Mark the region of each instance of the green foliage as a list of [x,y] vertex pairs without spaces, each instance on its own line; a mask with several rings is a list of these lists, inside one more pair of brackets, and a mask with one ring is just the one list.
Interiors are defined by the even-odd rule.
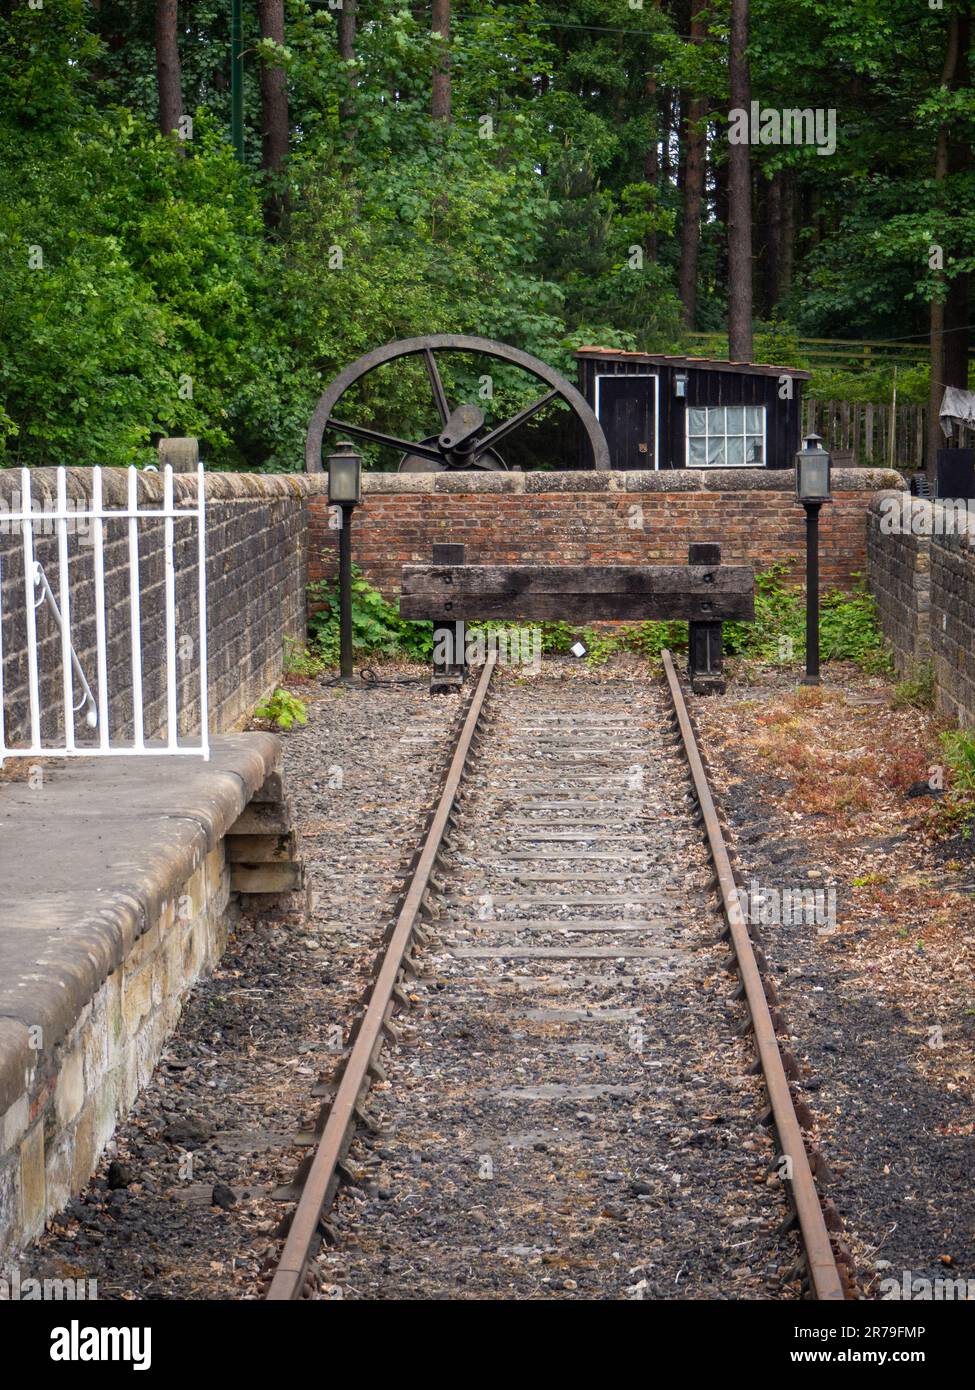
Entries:
[[890,659],[884,645],[875,601],[863,585],[851,594],[834,592],[824,595],[821,602],[820,625],[820,641],[823,660],[849,660],[856,663],[869,673],[887,674],[891,671]]
[[597,631],[591,627],[585,627],[580,634],[580,639],[586,648],[585,662],[588,667],[592,668],[606,664],[613,653],[619,648],[620,638],[618,634],[611,634]]
[[938,808],[935,825],[944,836],[959,833],[970,840],[975,830],[975,737],[969,732],[957,729],[942,732],[941,741],[949,773],[947,793]]
[[[708,107],[708,183],[699,243],[697,327],[722,328],[726,309],[725,145],[720,114],[727,100],[727,4],[708,11],[709,34],[689,41],[687,5],[627,4],[625,0],[470,0],[454,5],[451,30],[452,121],[430,121],[430,73],[445,41],[429,33],[430,8],[395,0],[359,0],[355,61],[337,55],[338,11],[320,0],[287,0],[284,48],[259,38],[256,5],[244,5],[246,159],[239,165],[229,151],[228,4],[209,0],[179,7],[183,103],[195,126],[181,150],[158,136],[153,7],[142,0],[49,0],[0,8],[0,464],[145,463],[159,433],[197,433],[211,468],[300,469],[304,428],[324,382],[366,349],[393,338],[447,330],[502,338],[572,373],[572,348],[584,342],[662,350],[679,345],[683,327],[676,295],[682,208],[674,101],[700,97]],[[960,152],[975,133],[975,90],[942,88],[947,12],[909,0],[752,0],[749,57],[754,95],[764,107],[837,109],[837,149],[828,159],[802,144],[752,148],[757,211],[756,358],[802,365],[797,336],[916,339],[943,284],[928,263],[931,244],[946,247],[945,282],[975,270],[975,169],[953,151],[947,180],[934,187],[934,151],[942,120]],[[287,68],[292,154],[276,185],[291,208],[286,227],[268,233],[262,221],[260,70],[272,61]],[[361,422],[385,414],[387,427],[410,437],[431,432],[429,396],[414,366],[388,371],[347,403],[348,418]],[[787,255],[792,274],[779,303],[762,303],[770,180],[781,175],[797,233]],[[868,373],[816,368],[809,393],[820,398],[889,401],[893,374],[887,366]],[[489,419],[526,403],[531,386],[513,370],[498,370]],[[558,457],[556,407],[526,430],[527,449]],[[910,367],[897,375],[901,402],[926,399],[927,368]],[[457,358],[444,368],[452,397],[471,392],[473,364]],[[827,104],[822,95],[823,53],[833,76]],[[369,447],[368,465],[387,467],[394,461]]]
[[[361,656],[376,655],[401,656],[418,661],[428,661],[432,654],[432,623],[408,621],[400,618],[397,607],[390,603],[364,579],[357,567],[353,567],[352,602],[352,625],[353,651]],[[312,615],[309,625],[313,649],[327,667],[338,665],[340,655],[339,590],[337,581],[331,585],[322,580],[309,586],[309,594],[314,602],[327,604],[326,608]]]
[[915,668],[908,677],[896,684],[893,692],[892,703],[895,708],[912,707],[922,709],[932,709],[934,705],[935,686],[933,668],[929,662]]
[[[869,371],[842,370],[835,367],[814,368],[805,393],[810,399],[839,400],[854,403],[892,403],[895,384],[895,368],[891,361]],[[897,365],[896,386],[898,404],[924,404],[928,398],[930,372],[928,366]],[[877,447],[882,457],[886,449],[887,441],[878,437]]]
[[[805,596],[802,590],[783,582],[786,565],[776,565],[756,575],[755,621],[751,623],[728,623],[724,625],[726,651],[766,662],[800,663],[805,658]],[[820,606],[820,644],[822,661],[851,660],[870,672],[887,672],[889,665],[878,621],[876,606],[872,597],[862,586],[852,593],[831,592],[822,596]]]
[[303,680],[313,679],[325,669],[325,664],[320,653],[312,650],[304,644],[285,637],[284,674]]
[[271,696],[257,705],[254,711],[254,718],[269,722],[282,731],[290,730],[295,724],[303,725],[307,724],[307,708],[303,701],[282,687],[277,687]]
[[725,648],[729,654],[738,654],[769,662],[788,660],[804,653],[805,633],[804,598],[801,591],[783,582],[783,576],[787,571],[787,565],[777,564],[755,575],[755,620],[751,623],[727,622],[724,626]]
[[541,623],[542,650],[544,654],[565,654],[577,638],[571,625],[564,621]]
[[648,660],[657,660],[664,649],[675,651],[686,650],[688,645],[688,626],[686,622],[678,620],[648,620],[628,630],[626,641],[628,648],[636,652]]
[[975,737],[969,732],[962,730],[948,730],[941,735],[941,741],[951,775],[951,784],[957,791],[971,795],[975,793]]

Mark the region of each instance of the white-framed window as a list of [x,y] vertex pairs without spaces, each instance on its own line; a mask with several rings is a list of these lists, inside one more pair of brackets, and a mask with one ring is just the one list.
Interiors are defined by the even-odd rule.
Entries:
[[687,466],[693,468],[764,466],[766,461],[766,408],[762,406],[688,407],[686,414],[687,428]]

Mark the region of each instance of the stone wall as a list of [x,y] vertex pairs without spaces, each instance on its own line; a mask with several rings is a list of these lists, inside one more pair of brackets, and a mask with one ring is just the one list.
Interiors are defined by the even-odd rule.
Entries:
[[[795,502],[793,473],[754,470],[681,470],[662,472],[561,472],[365,475],[363,482],[364,501],[354,515],[353,557],[368,579],[388,597],[397,594],[403,564],[429,562],[434,542],[465,542],[469,563],[620,563],[686,563],[689,542],[722,542],[724,560],[763,568],[784,561],[793,582],[801,582],[804,569],[804,512]],[[849,589],[866,566],[866,511],[877,490],[904,487],[899,475],[883,468],[834,470],[834,502],[822,510],[822,579],[827,588]],[[336,570],[337,535],[329,526],[327,502],[322,495],[309,498],[309,576],[329,579]]]
[[[889,491],[876,496],[867,515],[867,570],[869,587],[876,600],[882,629],[889,643],[897,672],[904,676],[930,660],[930,624],[931,548],[929,535],[914,534],[916,525],[932,512],[930,502]],[[898,517],[898,531],[891,532],[891,520]]]
[[[306,570],[305,479],[209,473],[206,477],[208,641],[210,724],[212,733],[237,727],[281,675],[284,638],[304,638]],[[2,583],[4,708],[10,744],[29,736],[24,582],[20,531],[4,518],[20,507],[20,470],[0,470],[0,579]],[[111,736],[116,740],[131,738],[133,712],[130,650],[127,523],[121,520],[105,523],[105,563]],[[164,735],[166,717],[162,522],[139,522],[145,732],[148,739]],[[175,522],[177,587],[178,669],[182,734],[199,732],[198,611],[195,521]],[[90,521],[79,517],[70,522],[71,616],[74,645],[93,691],[96,680],[94,551]],[[37,613],[44,741],[60,741],[61,675],[60,635],[46,603]],[[57,541],[52,522],[35,524],[35,551],[56,594],[58,590]],[[33,508],[41,512],[53,509],[55,470],[32,471]],[[71,506],[83,509],[90,504],[92,471],[72,468],[66,475]],[[126,471],[106,469],[102,472],[106,508],[125,506]],[[145,472],[138,474],[140,507],[161,504],[162,476]],[[196,500],[196,476],[177,475],[174,481],[177,506],[193,507]]]
[[931,541],[931,655],[938,708],[950,716],[962,727],[975,730],[975,521],[968,521],[963,527],[949,530],[947,534],[933,535]]
[[[120,964],[106,979],[56,1049],[26,1049],[20,1087],[13,1091],[13,1073],[5,1067],[6,1095],[0,1087],[0,1251],[20,1246],[42,1232],[46,1219],[84,1188],[116,1126],[149,1081],[164,1044],[176,1026],[186,994],[197,979],[220,959],[228,931],[229,872],[221,847],[210,853],[187,881],[172,884],[174,891]],[[20,1025],[0,1017],[0,1031],[14,1036]]]
[[873,501],[868,521],[868,580],[878,603],[882,627],[892,649],[897,670],[907,675],[930,662],[934,678],[936,707],[965,728],[975,728],[975,523],[964,504],[944,504],[893,495],[880,495]]
[[264,893],[301,888],[302,878],[281,775],[281,741],[267,733],[243,733],[215,738],[210,759],[159,757],[51,761],[36,784],[21,780],[0,784],[0,868],[5,894],[0,920],[0,1261],[39,1234],[46,1220],[84,1187],[113,1132],[148,1081],[194,983],[219,961],[239,903],[267,901]]

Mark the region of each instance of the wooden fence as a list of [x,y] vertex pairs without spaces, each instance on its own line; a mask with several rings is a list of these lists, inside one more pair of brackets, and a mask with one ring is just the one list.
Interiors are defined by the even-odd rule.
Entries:
[[[926,342],[914,343],[885,340],[834,340],[819,338],[799,338],[796,342],[803,365],[813,368],[835,367],[848,370],[869,371],[879,367],[896,365],[902,368],[927,365],[930,359],[930,351]],[[693,352],[721,358],[728,358],[728,335],[718,332],[692,332],[685,335]],[[756,337],[762,338],[761,326],[756,329]],[[970,354],[970,360],[975,361],[975,349]]]
[[[822,436],[826,447],[832,451],[852,452],[854,465],[888,465],[904,469],[916,469],[924,466],[927,406],[918,404],[897,405],[895,413],[891,403],[855,403],[806,399],[803,403],[803,434],[816,433]],[[965,447],[975,446],[975,431],[957,428],[952,443]]]

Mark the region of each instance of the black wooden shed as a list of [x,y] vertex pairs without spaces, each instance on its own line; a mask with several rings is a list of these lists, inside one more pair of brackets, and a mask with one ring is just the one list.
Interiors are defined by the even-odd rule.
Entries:
[[644,469],[740,467],[791,468],[801,441],[802,385],[810,373],[788,367],[585,347],[576,352],[580,389],[600,420],[608,443],[612,468],[633,470]]

